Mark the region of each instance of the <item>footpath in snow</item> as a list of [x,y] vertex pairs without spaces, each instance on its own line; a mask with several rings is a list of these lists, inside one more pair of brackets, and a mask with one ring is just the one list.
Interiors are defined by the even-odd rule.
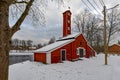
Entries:
[[77,61],[73,62],[66,61],[63,63],[53,64],[47,65],[37,62],[33,62],[27,61],[25,62],[12,65],[9,68],[9,80],[120,80],[120,56],[112,56],[112,55],[108,57],[109,64],[107,65],[108,66],[104,65],[104,55],[102,54],[100,54],[95,57],[88,59],[85,58],[82,60]]

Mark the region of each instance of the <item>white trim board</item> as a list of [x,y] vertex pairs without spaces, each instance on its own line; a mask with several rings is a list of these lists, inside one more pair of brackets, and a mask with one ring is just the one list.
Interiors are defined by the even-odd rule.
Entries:
[[46,55],[46,62],[47,64],[51,64],[51,52],[48,52]]

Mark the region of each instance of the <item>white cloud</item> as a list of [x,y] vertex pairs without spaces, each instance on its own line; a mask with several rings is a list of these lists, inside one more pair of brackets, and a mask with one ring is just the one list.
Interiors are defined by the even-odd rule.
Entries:
[[[47,42],[50,38],[54,36],[58,38],[62,36],[62,24],[63,26],[62,20],[62,16],[63,18],[62,14],[64,11],[68,9],[69,6],[72,13],[72,17],[82,9],[86,7],[87,8],[81,1],[82,0],[66,0],[65,4],[63,6],[59,7],[58,4],[57,4],[54,2],[48,2],[48,8],[46,10],[46,21],[47,19],[46,25],[45,27],[37,26],[33,26],[32,24],[26,23],[22,24],[21,30],[16,33],[13,37],[14,38],[24,39],[26,40],[30,39],[36,42],[37,43],[41,42],[42,43]],[[110,7],[114,5],[110,3],[112,3],[117,4],[118,2],[117,1],[119,1],[120,2],[119,0],[117,0],[116,3],[110,0],[104,0],[107,6]],[[99,6],[100,6],[100,2],[99,4],[98,0],[96,0],[96,1],[98,5]],[[15,22],[14,21],[10,21],[11,25]],[[101,12],[103,10],[102,6],[101,8]],[[94,12],[95,10],[91,7]]]

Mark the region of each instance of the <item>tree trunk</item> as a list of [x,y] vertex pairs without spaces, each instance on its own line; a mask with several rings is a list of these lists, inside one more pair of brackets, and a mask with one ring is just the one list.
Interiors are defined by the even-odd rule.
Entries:
[[9,21],[8,23],[9,17],[8,19],[9,15],[9,6],[7,2],[8,1],[2,0],[4,1],[0,1],[0,80],[8,80],[8,76],[9,64],[9,55],[10,45],[9,47],[10,43],[10,34]]

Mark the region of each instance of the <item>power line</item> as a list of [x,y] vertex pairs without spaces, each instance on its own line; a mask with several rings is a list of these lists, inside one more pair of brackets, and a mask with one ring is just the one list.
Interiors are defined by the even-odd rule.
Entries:
[[115,0],[115,1],[110,4],[114,5],[120,0]]
[[[85,0],[81,0],[89,9],[91,11],[93,10],[83,1]],[[95,13],[94,12],[94,14],[95,14]]]
[[96,6],[93,6],[91,2],[88,0],[87,0],[94,9],[100,14],[102,14],[94,7]]
[[100,1],[103,3],[104,7],[105,5],[105,4],[103,0]]
[[95,1],[96,0],[93,0],[93,1],[98,8],[101,9],[97,4]]
[[103,8],[104,6],[104,4],[100,1],[102,0],[99,0],[100,3]]

